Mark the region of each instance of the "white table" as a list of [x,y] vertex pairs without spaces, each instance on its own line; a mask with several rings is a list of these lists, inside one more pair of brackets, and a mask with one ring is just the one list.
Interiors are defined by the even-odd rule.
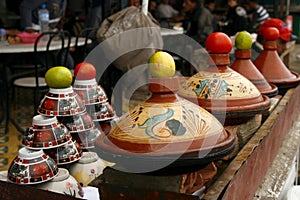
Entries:
[[[20,43],[14,43],[16,44],[0,45],[0,54],[21,53],[27,53],[34,52],[34,44]],[[51,43],[50,49],[48,50],[52,51],[61,49],[61,41],[55,40],[54,39]],[[38,51],[46,51],[46,43],[41,42],[38,46]],[[81,46],[85,44],[85,38],[78,38],[78,41],[77,46]],[[75,47],[76,37],[72,37],[70,47]],[[88,43],[92,42],[89,39]],[[67,42],[65,42],[65,45],[67,45]]]
[[[9,79],[7,75],[9,64],[13,59],[14,55],[19,54],[35,53],[34,52],[34,44],[20,43],[17,43],[13,44],[7,44],[5,45],[1,44],[0,47],[0,51],[1,57],[0,61],[3,65],[3,72],[4,74],[2,87],[3,91],[1,92],[5,93],[4,96],[8,96],[8,87]],[[8,103],[8,98],[7,98],[0,101],[1,105],[3,111],[0,119],[0,123],[4,118],[9,121],[12,122],[19,132],[24,133],[24,131],[16,122],[11,116],[10,109],[8,108],[9,102]],[[85,40],[87,39],[85,38],[78,38],[78,41],[76,46],[76,44],[76,37],[72,37],[71,40],[70,47],[73,48],[73,47],[78,46],[82,46],[86,44]],[[60,50],[62,45],[60,40],[53,40],[50,47],[49,48],[50,51]],[[39,53],[40,52],[46,51],[46,48],[47,42],[40,42],[37,49]],[[6,122],[5,127],[5,131],[9,130],[8,129],[8,125]],[[87,40],[88,44],[92,42],[91,40]],[[64,44],[66,48],[67,46],[67,40]]]
[[179,35],[184,34],[184,30],[183,28],[179,29],[180,28],[176,29],[170,29],[162,28],[161,31],[161,36],[166,36]]

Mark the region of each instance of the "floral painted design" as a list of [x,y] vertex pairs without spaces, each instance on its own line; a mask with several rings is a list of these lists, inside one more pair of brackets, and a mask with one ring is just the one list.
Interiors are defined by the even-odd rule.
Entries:
[[77,189],[73,188],[77,186],[78,190],[78,194],[81,198],[82,197],[84,196],[84,192],[83,189],[79,183],[76,184],[78,185],[74,185],[74,184],[70,182],[66,182],[65,187],[69,192],[68,193],[66,192],[63,193],[67,196],[76,197],[76,190]]

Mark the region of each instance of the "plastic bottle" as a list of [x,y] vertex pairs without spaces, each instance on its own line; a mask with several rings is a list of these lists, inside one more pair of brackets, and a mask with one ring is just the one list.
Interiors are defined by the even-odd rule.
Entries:
[[6,30],[2,28],[0,30],[0,41],[6,41]]
[[[38,12],[39,20],[40,29],[40,33],[44,32],[48,32],[49,30],[49,12],[46,7],[46,4],[42,4],[41,7]],[[48,40],[48,37],[43,36],[43,41]]]

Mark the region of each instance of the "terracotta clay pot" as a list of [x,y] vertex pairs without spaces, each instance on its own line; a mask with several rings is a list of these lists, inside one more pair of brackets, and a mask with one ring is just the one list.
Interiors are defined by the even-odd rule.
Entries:
[[253,83],[261,93],[262,94],[266,95],[269,97],[273,97],[277,95],[278,93],[278,88],[273,84],[269,84],[265,78],[261,73],[256,67],[251,60],[251,51],[250,49],[244,50],[236,49],[235,52],[235,59],[233,63],[231,64],[230,68],[231,68],[239,73],[245,77]]
[[[225,131],[222,125],[215,117],[205,110],[197,105],[178,96],[175,92],[179,89],[180,77],[172,77],[170,78],[156,78],[150,79],[149,88],[152,95],[147,101],[142,103],[123,115],[117,123],[112,128],[108,135],[102,134],[96,141],[96,146],[99,149],[100,157],[106,160],[122,164],[123,159],[129,159],[129,161],[135,163],[137,157],[143,162],[155,163],[155,159],[163,160],[174,158],[171,156],[179,156],[185,165],[190,164],[186,158],[193,159],[195,165],[200,160],[207,162],[220,158],[219,156],[224,153],[226,154],[230,152],[235,143],[235,137],[229,133]],[[208,153],[203,157],[203,151]]]
[[[229,68],[230,61],[229,52],[219,53],[209,52],[207,63],[208,63],[208,68],[202,70],[187,80],[182,86],[178,92],[180,96],[196,103],[203,108],[210,112],[222,122],[226,125],[231,125],[244,123],[250,119],[255,115],[267,112],[270,106],[270,100],[266,95],[262,95],[253,83],[237,72]],[[228,42],[227,46],[231,45],[231,41],[228,37]],[[210,45],[214,45],[215,39]],[[221,47],[212,49],[222,49],[222,45]]]
[[284,89],[295,87],[299,84],[300,80],[300,75],[295,72],[291,72],[285,65],[280,58],[276,50],[277,46],[276,41],[265,41],[264,45],[263,46],[264,49],[260,54],[253,62],[254,64],[257,68],[263,75],[269,83],[272,83],[276,85],[279,89],[279,90]]

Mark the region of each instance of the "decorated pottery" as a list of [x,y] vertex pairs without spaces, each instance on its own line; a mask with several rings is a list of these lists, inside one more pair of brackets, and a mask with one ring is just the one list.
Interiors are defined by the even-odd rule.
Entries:
[[[221,32],[217,32],[210,35],[206,40],[208,44],[206,47],[209,53],[208,60],[208,68],[201,70],[182,84],[182,86],[178,92],[179,95],[186,99],[196,103],[203,108],[210,112],[226,125],[231,125],[245,122],[255,115],[266,112],[270,106],[270,101],[268,97],[264,95],[262,95],[255,85],[246,78],[237,72],[229,68],[228,65],[230,64],[229,53],[232,47],[231,41],[228,36]],[[218,42],[219,41],[226,42],[227,49],[222,48]]]
[[56,147],[60,146],[66,143],[71,139],[71,135],[67,128],[62,124],[63,123],[58,122],[56,117],[48,117],[40,115],[35,115],[37,116],[34,116],[32,121],[32,125],[26,132],[22,141],[23,145],[29,148],[36,149],[44,149]]
[[58,168],[58,172],[57,176],[50,181],[47,182],[42,184],[37,185],[36,187],[40,189],[54,192],[64,194],[64,195],[79,198],[83,198],[84,194],[83,188],[82,187],[73,176],[71,176],[68,170],[63,168]]
[[7,179],[8,175],[7,177],[8,172],[6,171],[0,171],[0,181],[8,181],[8,177]]
[[70,116],[84,112],[86,109],[84,104],[81,99],[73,89],[72,87],[67,87],[69,88],[58,89],[50,88],[40,103],[39,107],[38,108],[38,113],[42,115],[51,116]]
[[89,113],[93,120],[94,121],[105,121],[110,120],[116,117],[115,111],[109,103],[110,102],[103,102],[105,103],[100,103],[92,105],[86,105],[87,112]]
[[73,86],[74,91],[80,96],[84,103],[85,104],[93,104],[106,102],[108,100],[107,97],[106,93],[105,93],[103,88],[97,84],[96,79],[84,80],[79,80],[75,79]]
[[100,136],[101,132],[98,128],[94,127],[95,128],[85,131],[81,132],[77,132],[71,133],[73,139],[79,144],[82,149],[86,149],[95,148],[94,143],[97,137]]
[[268,96],[269,97],[274,97],[278,92],[278,88],[273,84],[269,84],[265,78],[261,73],[256,67],[251,60],[251,49],[247,49],[243,50],[239,49],[235,49],[235,59],[233,63],[231,64],[230,68],[236,71],[245,77],[253,83],[260,92],[260,93]]
[[99,129],[100,129],[102,133],[107,134],[109,133],[112,127],[112,125],[113,119],[108,119],[110,120],[98,121],[98,122],[96,121],[94,122],[99,124]]
[[259,55],[253,62],[254,64],[263,75],[266,79],[267,81],[276,85],[279,89],[279,90],[284,89],[295,87],[299,84],[300,80],[300,77],[298,73],[294,72],[292,72],[288,69],[280,58],[276,50],[277,48],[276,40],[278,39],[279,35],[275,36],[271,38],[266,38],[266,35],[270,28],[274,28],[275,27],[270,27],[265,30],[263,35],[265,39],[265,41],[263,45],[263,50]]
[[46,154],[50,156],[57,164],[58,165],[62,165],[72,163],[80,159],[82,155],[82,150],[80,146],[77,142],[77,141],[70,139],[67,143],[61,146],[55,148],[47,149],[44,150]]
[[[211,114],[199,106],[177,96],[176,92],[179,87],[180,77],[172,77],[168,78],[150,78],[149,89],[152,95],[147,101],[137,106],[122,116],[119,121],[115,124],[107,135],[103,134],[98,137],[96,141],[96,147],[98,147],[101,158],[123,165],[126,162],[136,166],[136,158],[149,163],[151,166],[159,160],[172,158],[177,156],[185,160],[184,165],[188,164],[187,159],[192,159],[196,165],[199,160],[206,162],[220,158],[221,154],[223,156],[231,151],[235,142],[235,137],[231,134],[225,131],[221,123]],[[125,161],[129,159],[129,162]]]
[[81,132],[86,131],[93,129],[94,125],[94,123],[90,115],[85,111],[76,115],[70,116],[61,116],[57,117],[59,121],[65,125],[71,133],[77,132]]
[[15,158],[11,163],[9,167],[7,176],[8,180],[13,182],[17,184],[25,185],[42,183],[50,180],[54,178],[58,171],[57,165],[54,160],[43,152],[43,150],[31,150],[23,146],[18,152],[18,154]]
[[77,162],[71,165],[69,169],[70,174],[78,181],[81,185],[86,186],[96,178],[100,175],[102,174],[103,170],[106,166],[104,162],[98,157],[97,153],[93,152],[83,152],[83,155],[81,159]]

